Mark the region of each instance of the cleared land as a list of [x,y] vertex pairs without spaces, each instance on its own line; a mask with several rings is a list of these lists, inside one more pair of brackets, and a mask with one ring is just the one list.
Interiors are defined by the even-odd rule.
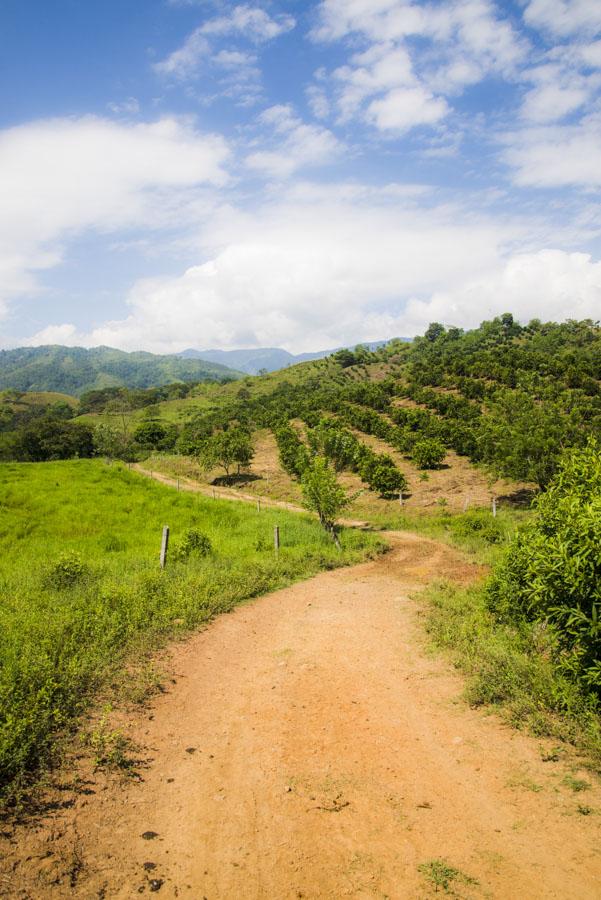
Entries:
[[441,890],[461,897],[595,898],[601,892],[600,791],[594,784],[583,794],[573,790],[574,770],[558,760],[550,745],[517,733],[459,701],[463,682],[442,660],[425,653],[416,590],[439,576],[467,582],[479,569],[449,547],[409,534],[389,534],[394,551],[376,561],[329,573],[264,597],[214,621],[205,631],[176,646],[163,661],[168,689],[144,711],[124,713],[118,724],[138,746],[141,780],[121,780],[76,761],[74,775],[32,827],[11,829],[3,835],[0,895],[15,897],[129,897],[159,889],[161,896],[203,898],[420,898]]

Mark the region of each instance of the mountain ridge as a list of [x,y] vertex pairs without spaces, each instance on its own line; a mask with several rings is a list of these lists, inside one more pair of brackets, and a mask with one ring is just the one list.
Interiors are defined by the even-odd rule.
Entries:
[[54,391],[77,396],[89,390],[117,386],[136,388],[156,387],[174,382],[238,379],[244,374],[226,366],[201,359],[183,358],[175,354],[159,355],[144,351],[127,352],[104,346],[92,348],[74,347],[52,344],[36,347],[22,347],[9,350],[0,350],[0,390],[11,389],[22,391]]
[[[268,372],[273,372],[291,365],[324,358],[344,347],[343,346],[319,351],[294,354],[282,348],[268,347],[227,350],[214,349],[200,350],[192,348],[186,349],[177,355],[186,359],[202,359],[213,363],[225,365],[252,375],[257,375],[263,368]],[[395,338],[370,342],[361,342],[361,346],[365,346],[372,351],[389,343]],[[408,343],[412,338],[402,337],[397,339]]]

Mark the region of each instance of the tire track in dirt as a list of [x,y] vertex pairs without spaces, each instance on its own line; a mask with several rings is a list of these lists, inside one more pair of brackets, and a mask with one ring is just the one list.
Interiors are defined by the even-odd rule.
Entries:
[[[410,534],[393,533],[391,552],[378,560],[327,573],[243,605],[170,650],[169,667],[175,683],[146,710],[129,717],[129,733],[151,760],[139,783],[94,774],[89,796],[76,796],[72,807],[52,810],[27,829],[18,828],[3,837],[0,896],[27,898],[128,898],[160,891],[160,896],[215,900],[287,900],[291,898],[426,898],[435,890],[419,867],[441,858],[473,880],[454,879],[449,888],[458,897],[593,899],[601,895],[599,816],[578,816],[575,796],[561,784],[563,764],[541,761],[540,744],[461,702],[462,678],[425,650],[416,591],[437,576],[469,581],[478,570],[450,547]],[[587,793],[587,803],[601,806],[598,787]]]

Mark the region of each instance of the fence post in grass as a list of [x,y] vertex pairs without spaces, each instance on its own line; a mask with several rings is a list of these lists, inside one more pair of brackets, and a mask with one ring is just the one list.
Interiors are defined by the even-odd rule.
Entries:
[[463,506],[463,512],[466,512],[468,508],[469,504],[469,495],[465,498]]
[[274,545],[276,556],[279,554],[280,542],[280,537],[279,526],[276,525],[274,528]]
[[215,489],[213,486],[212,491],[212,496],[214,500],[215,498]]
[[492,499],[492,516],[496,518],[497,510],[496,503],[496,499],[494,496]]
[[402,508],[403,504],[403,494],[402,490],[400,491],[399,492],[399,504]]
[[178,493],[180,489],[180,482],[178,477],[177,479],[177,489]]
[[257,501],[257,512],[260,512],[261,510],[261,502],[259,498]]
[[161,569],[164,569],[166,565],[168,547],[169,539],[169,526],[164,526],[162,534],[162,540],[160,556],[160,565]]

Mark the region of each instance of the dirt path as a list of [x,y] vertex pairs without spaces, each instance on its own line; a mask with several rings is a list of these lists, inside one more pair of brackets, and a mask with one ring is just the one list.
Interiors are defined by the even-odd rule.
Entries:
[[444,661],[425,652],[418,602],[408,595],[435,576],[469,579],[475,572],[453,549],[412,535],[392,535],[393,551],[384,558],[349,569],[330,572],[240,607],[170,651],[173,685],[146,710],[132,715],[129,732],[150,760],[141,781],[123,781],[96,773],[79,795],[63,793],[63,802],[31,827],[3,833],[0,896],[36,898],[128,898],[150,893],[196,900],[287,900],[291,898],[425,898],[434,895],[428,865],[439,859],[464,874],[446,883],[453,897],[592,899],[601,896],[600,816],[578,814],[578,800],[597,807],[601,799],[595,786],[583,798],[561,784],[566,770],[560,762],[543,762],[539,742],[513,731],[460,701],[462,682]]

